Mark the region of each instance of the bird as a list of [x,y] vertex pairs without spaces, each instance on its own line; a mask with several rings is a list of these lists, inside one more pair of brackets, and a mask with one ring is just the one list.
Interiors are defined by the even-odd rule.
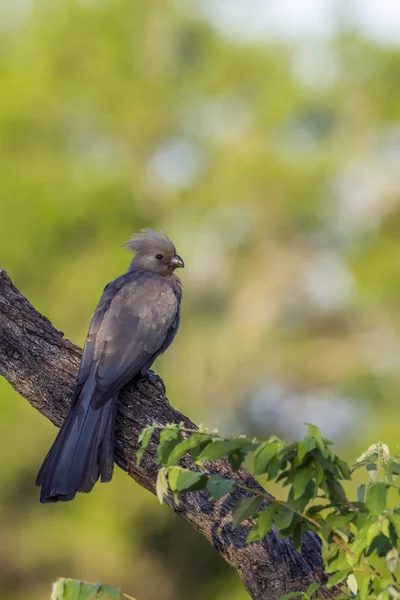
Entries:
[[119,392],[126,383],[137,377],[154,377],[149,370],[156,358],[168,348],[174,339],[179,326],[182,284],[174,269],[184,268],[184,261],[176,252],[175,246],[165,233],[144,228],[140,233],[132,235],[125,247],[135,253],[127,271],[106,286],[91,320],[84,347],[68,414],[37,475],[36,484],[41,487],[40,499],[42,503],[72,500],[78,492],[90,492],[97,481],[108,482],[112,479],[113,472],[114,434]]

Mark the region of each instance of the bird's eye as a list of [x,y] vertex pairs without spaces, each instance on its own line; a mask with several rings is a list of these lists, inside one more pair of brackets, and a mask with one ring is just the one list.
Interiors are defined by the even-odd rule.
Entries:
[[161,254],[157,254],[156,257],[157,260],[161,260],[163,259],[163,255]]

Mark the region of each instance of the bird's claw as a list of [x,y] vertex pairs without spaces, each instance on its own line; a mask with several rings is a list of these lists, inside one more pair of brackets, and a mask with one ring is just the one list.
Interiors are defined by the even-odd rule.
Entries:
[[158,388],[164,395],[166,391],[166,390],[165,386],[161,378],[152,371],[148,370],[145,374],[144,376],[148,381],[151,384]]

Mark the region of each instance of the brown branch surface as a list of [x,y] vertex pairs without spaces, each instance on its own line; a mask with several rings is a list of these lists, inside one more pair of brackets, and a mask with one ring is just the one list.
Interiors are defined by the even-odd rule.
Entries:
[[[315,581],[323,583],[326,579],[320,554],[320,541],[312,533],[304,535],[301,555],[296,550],[289,539],[279,540],[276,532],[271,531],[262,542],[245,544],[248,531],[247,525],[233,526],[230,514],[235,499],[229,496],[218,502],[211,502],[206,491],[183,494],[177,507],[171,497],[166,500],[171,509],[201,533],[239,574],[247,591],[254,600],[277,600],[286,593],[303,590]],[[69,341],[19,293],[6,273],[0,270],[0,374],[36,409],[59,427],[67,413],[82,350]],[[196,427],[190,420],[171,406],[166,398],[164,385],[160,379],[158,386],[144,379],[126,386],[121,393],[116,439],[115,462],[139,484],[154,494],[157,472],[154,462],[156,443],[152,442],[145,454],[140,467],[136,465],[137,438],[143,427],[154,422],[161,425],[184,422],[187,427]],[[248,487],[260,487],[245,469],[234,475],[225,459],[207,464],[208,471],[224,476],[238,479]],[[246,496],[246,492],[235,489],[234,497]],[[322,593],[326,598],[336,594],[323,589]]]

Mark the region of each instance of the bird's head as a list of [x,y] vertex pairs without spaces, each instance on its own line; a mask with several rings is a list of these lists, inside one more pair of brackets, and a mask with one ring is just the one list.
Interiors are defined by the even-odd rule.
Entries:
[[135,252],[135,256],[131,263],[130,268],[141,269],[164,275],[169,275],[173,273],[176,268],[184,268],[184,263],[181,257],[176,254],[176,250],[174,245],[168,237],[162,232],[158,232],[148,229],[144,229],[138,234],[132,235],[129,241],[124,244],[126,248]]

